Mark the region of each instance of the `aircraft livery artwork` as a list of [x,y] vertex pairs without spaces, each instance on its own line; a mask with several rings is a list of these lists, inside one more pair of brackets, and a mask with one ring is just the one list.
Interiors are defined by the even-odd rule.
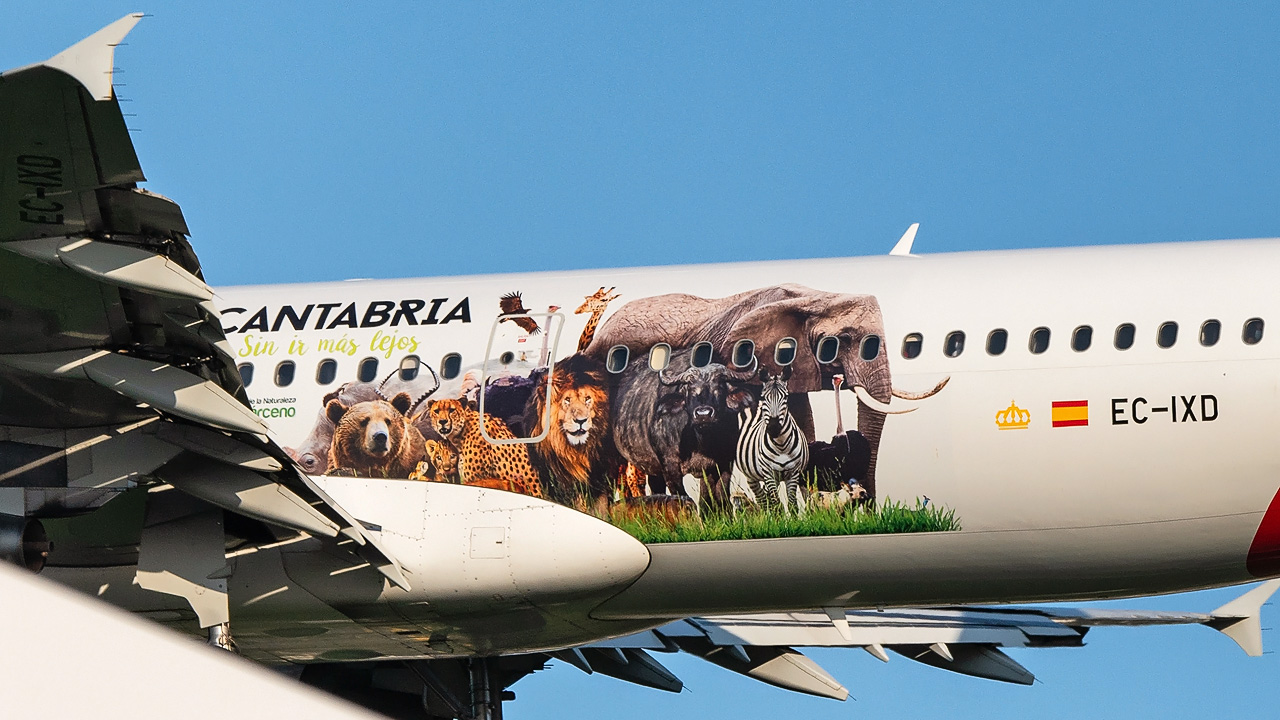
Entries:
[[[391,374],[333,383],[306,438],[291,438],[290,452],[309,473],[458,483],[539,496],[606,519],[647,542],[959,530],[954,512],[923,497],[885,497],[877,494],[876,469],[881,438],[892,399],[923,400],[943,390],[948,378],[921,392],[905,392],[892,385],[879,304],[874,296],[827,292],[793,284],[764,287],[717,299],[662,293],[609,307],[622,293],[603,287],[587,296],[573,314],[588,316],[577,341],[561,336],[565,316],[556,305],[532,312],[516,290],[497,298],[485,361],[464,366],[462,356],[449,354],[435,367],[417,359],[437,352],[405,334],[419,318],[388,301],[372,302],[362,315],[375,321],[358,325],[359,308],[349,309],[352,329],[379,325],[389,359],[397,349],[410,358]],[[422,319],[488,320],[473,298],[433,302]],[[275,313],[274,332],[284,320],[299,329],[337,331],[287,305]],[[267,329],[273,314],[266,307],[237,328],[232,321],[252,313],[235,307],[227,316],[228,333]],[[815,427],[815,403],[834,405],[834,427]],[[264,418],[279,414],[265,397],[254,404]],[[840,406],[841,390],[857,398],[845,411]],[[325,336],[317,341],[333,350],[335,339]],[[425,300],[403,302],[420,309]]]
[[[1279,351],[1262,330],[1280,314],[1280,292],[1259,269],[1280,266],[1280,239],[915,255],[913,224],[886,256],[537,271],[543,261],[594,257],[530,235],[517,244],[546,255],[531,265],[502,236],[463,248],[477,257],[496,252],[519,273],[210,287],[178,204],[148,189],[114,90],[115,49],[142,15],[130,14],[44,62],[0,73],[0,196],[0,588],[19,603],[0,633],[38,650],[90,622],[134,632],[107,616],[64,620],[86,609],[4,575],[6,563],[286,673],[277,673],[395,717],[497,719],[514,683],[554,662],[677,694],[685,687],[653,654],[680,652],[780,688],[844,701],[850,692],[797,647],[861,648],[885,663],[890,654],[961,674],[1030,686],[1036,677],[1000,648],[1079,647],[1093,626],[1201,624],[1222,632],[1252,657],[1264,654],[1260,607],[1280,588]],[[390,273],[449,267],[435,247],[468,238],[411,224],[350,240],[377,262]],[[1267,581],[1208,613],[1008,605],[1110,599],[1225,586]],[[123,655],[93,651],[70,671],[107,689],[88,700],[138,715],[137,670]],[[40,689],[9,716],[48,715],[66,674],[36,673],[19,684]],[[783,250],[802,227],[790,223],[768,251]],[[349,270],[340,253],[326,253],[326,275]],[[133,672],[115,684],[106,665]],[[594,244],[605,253],[632,235]],[[228,692],[225,681],[194,692]]]

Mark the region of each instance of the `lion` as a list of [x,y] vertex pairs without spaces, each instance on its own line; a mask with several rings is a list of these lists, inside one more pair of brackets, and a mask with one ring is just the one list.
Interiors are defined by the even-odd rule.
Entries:
[[[608,440],[611,427],[609,395],[606,388],[604,367],[599,363],[579,353],[555,364],[550,383],[550,430],[536,447],[545,479],[544,486],[550,498],[560,503],[585,509],[589,499],[592,511],[599,515],[605,512],[612,497],[613,481],[621,472],[623,464],[612,443]],[[530,428],[529,437],[537,437],[544,432],[543,421],[546,415],[547,379],[544,375],[526,406],[525,427]]]

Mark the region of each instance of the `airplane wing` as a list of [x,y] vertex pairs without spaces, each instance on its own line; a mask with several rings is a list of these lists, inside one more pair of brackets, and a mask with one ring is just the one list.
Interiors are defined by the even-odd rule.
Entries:
[[1088,631],[1093,627],[1198,624],[1222,631],[1251,656],[1262,655],[1260,608],[1280,587],[1278,579],[1257,586],[1211,613],[1173,612],[1057,607],[956,607],[883,610],[837,610],[691,618],[673,622],[653,630],[551,654],[588,673],[597,672],[646,686],[679,693],[684,684],[649,653],[684,652],[760,681],[797,692],[841,700],[848,698],[848,690],[796,647],[860,647],[885,663],[891,659],[887,651],[945,670],[1009,683],[1031,685],[1036,676],[1002,651],[1006,648],[1079,647]]
[[[0,520],[29,519],[92,509],[137,486],[171,486],[206,504],[261,521],[279,529],[335,539],[381,570],[396,586],[409,587],[399,564],[358,521],[336,504],[292,461],[251,408],[197,258],[186,238],[190,233],[177,203],[137,186],[145,180],[111,83],[114,49],[142,16],[124,17],[48,61],[0,74]],[[183,534],[152,529],[174,520],[157,511],[144,536],[141,556],[164,558],[166,547],[180,547]],[[144,587],[163,590],[163,567],[140,579]]]

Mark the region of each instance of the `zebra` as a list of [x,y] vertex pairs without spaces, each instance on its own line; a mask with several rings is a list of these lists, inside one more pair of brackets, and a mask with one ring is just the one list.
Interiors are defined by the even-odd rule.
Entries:
[[[797,514],[803,515],[805,510],[804,490],[800,477],[808,462],[809,452],[806,438],[789,411],[787,382],[791,373],[788,366],[779,377],[771,378],[767,370],[762,369],[761,376],[764,382],[757,407],[744,409],[740,415],[740,433],[737,444],[734,474],[744,480],[760,506],[773,508],[781,501],[784,512],[790,512],[789,504],[794,501]],[[780,485],[785,490],[779,498]]]

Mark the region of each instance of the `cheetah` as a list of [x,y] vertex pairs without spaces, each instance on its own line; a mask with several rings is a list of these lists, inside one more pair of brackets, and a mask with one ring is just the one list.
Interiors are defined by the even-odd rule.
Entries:
[[620,466],[621,471],[617,483],[618,495],[624,499],[640,498],[646,495],[647,476],[640,468],[628,462]]
[[[531,463],[527,446],[522,444],[494,445],[487,441],[481,433],[478,421],[481,414],[455,399],[441,399],[431,403],[428,410],[432,426],[454,451],[459,479],[465,485],[498,486],[511,491],[536,497],[543,497],[543,488]],[[502,419],[484,415],[485,431],[493,439],[509,439],[515,437]]]

